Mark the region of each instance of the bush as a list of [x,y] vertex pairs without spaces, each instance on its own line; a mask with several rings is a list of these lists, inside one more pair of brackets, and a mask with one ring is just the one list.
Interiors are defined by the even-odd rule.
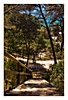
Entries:
[[57,52],[56,55],[57,59],[63,59],[64,57],[64,52]]
[[59,88],[59,89],[63,94],[64,92],[64,61],[61,61],[57,64],[56,64],[49,66],[53,69],[52,70],[50,77],[50,82],[55,86],[58,88]]
[[[9,89],[9,87],[17,86],[16,85],[16,81],[17,81],[16,77],[18,76],[11,74],[4,74],[4,87],[8,89]],[[5,57],[4,60],[4,70],[11,70],[15,71],[16,69],[16,63],[13,61]]]
[[50,74],[52,73],[48,72],[46,73],[43,75],[42,74],[42,78],[48,81],[49,81],[50,78]]

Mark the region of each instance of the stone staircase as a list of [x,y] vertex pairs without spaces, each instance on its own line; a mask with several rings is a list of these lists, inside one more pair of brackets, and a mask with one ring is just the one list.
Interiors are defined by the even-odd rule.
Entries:
[[42,73],[45,73],[46,72],[45,69],[44,69],[38,65],[33,66],[35,65],[33,65],[31,68],[32,72],[32,76],[33,78],[26,81],[22,84],[18,86],[14,89],[9,91],[10,92],[6,92],[6,95],[9,96],[62,96],[62,93],[57,89],[59,88],[56,88],[53,86],[47,81],[43,79],[42,78]]
[[9,92],[5,93],[9,96],[62,96],[62,93],[56,88],[50,84],[50,83],[43,79],[37,78],[38,79],[33,78],[35,79],[30,79],[25,82],[22,84],[18,86],[14,89]]

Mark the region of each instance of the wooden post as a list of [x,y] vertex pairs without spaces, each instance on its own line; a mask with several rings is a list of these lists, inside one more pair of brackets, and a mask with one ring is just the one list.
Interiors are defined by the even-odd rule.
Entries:
[[[23,78],[24,78],[23,81],[27,80],[26,79],[26,75],[24,75]],[[26,68],[23,68],[23,72],[26,73]]]
[[7,85],[8,81],[6,79],[6,88],[7,90]]
[[[19,85],[20,81],[20,74],[17,74],[17,85]],[[19,71],[19,63],[16,63],[16,71],[20,72]]]

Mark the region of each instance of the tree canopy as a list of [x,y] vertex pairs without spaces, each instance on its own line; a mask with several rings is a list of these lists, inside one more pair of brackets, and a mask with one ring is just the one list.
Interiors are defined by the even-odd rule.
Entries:
[[[36,54],[45,48],[46,48],[45,43],[46,45],[45,39],[50,39],[50,42],[52,50],[55,63],[56,63],[56,56],[54,48],[53,39],[52,41],[52,36],[57,36],[59,38],[59,42],[61,42],[61,49],[62,51],[64,40],[64,21],[63,23],[64,19],[64,5],[62,4],[5,4],[4,7],[4,26],[5,36],[4,34],[5,38],[5,47],[6,45],[8,49],[6,49],[6,50],[13,52],[17,51],[15,52],[22,54],[20,53],[27,54],[28,56],[33,53]],[[59,34],[57,33],[62,32],[62,36],[61,38]]]

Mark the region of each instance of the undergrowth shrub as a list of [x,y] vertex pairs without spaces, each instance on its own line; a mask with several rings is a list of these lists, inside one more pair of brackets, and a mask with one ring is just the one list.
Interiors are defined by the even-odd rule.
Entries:
[[59,61],[58,64],[56,64],[49,66],[53,69],[52,70],[50,77],[50,82],[55,86],[58,88],[59,88],[59,89],[63,94],[64,92],[64,61]]
[[49,81],[50,77],[50,72],[48,72],[42,75],[43,80],[44,79],[48,81]]

